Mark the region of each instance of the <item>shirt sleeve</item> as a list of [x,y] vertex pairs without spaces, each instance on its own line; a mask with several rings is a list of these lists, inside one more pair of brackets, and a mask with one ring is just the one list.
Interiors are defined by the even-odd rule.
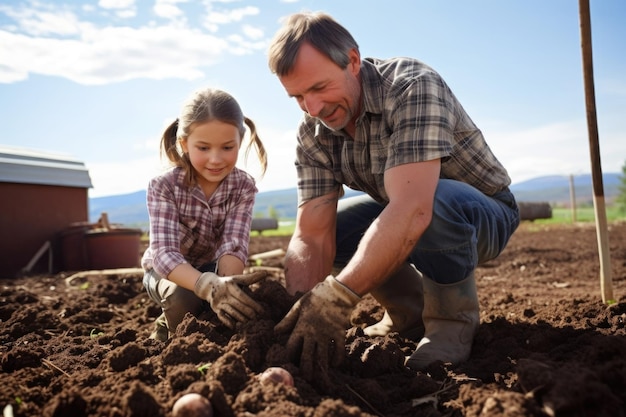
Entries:
[[161,176],[150,181],[147,191],[147,207],[150,219],[150,250],[152,258],[152,266],[157,273],[166,278],[174,268],[186,261],[180,250],[180,245],[178,211],[176,204],[174,185],[167,180],[165,176]]
[[448,89],[437,73],[425,71],[417,76],[406,80],[407,84],[396,94],[391,94],[393,109],[390,113],[394,128],[390,140],[385,170],[403,164],[446,158],[451,154],[454,140],[454,130],[456,123],[455,104],[451,102]]
[[296,149],[296,160],[295,164],[297,172],[298,182],[298,206],[312,199],[339,190],[341,193],[341,184],[336,180],[334,169],[341,171],[341,166],[333,166],[333,156],[329,153],[338,152],[333,148],[340,145],[333,143],[319,133],[318,123],[313,118],[307,117],[301,123],[298,134],[298,143]]
[[395,128],[390,139],[385,169],[408,163],[441,159],[441,177],[455,179],[468,183],[488,195],[492,195],[511,183],[507,172],[492,152],[482,133],[475,125],[449,87],[438,73],[425,67],[405,79],[406,84],[400,83],[397,91],[388,96],[400,98],[390,102],[392,123]]
[[230,197],[228,201],[227,210],[222,237],[222,240],[218,246],[215,255],[217,260],[224,255],[231,255],[236,257],[241,260],[244,265],[247,263],[250,232],[256,193],[258,191],[253,178],[242,171],[237,171],[236,180],[234,184],[230,187]]

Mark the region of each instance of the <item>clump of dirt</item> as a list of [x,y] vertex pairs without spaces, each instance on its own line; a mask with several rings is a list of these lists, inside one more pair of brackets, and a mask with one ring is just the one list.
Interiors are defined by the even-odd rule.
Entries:
[[[196,392],[210,399],[217,417],[280,416],[535,416],[625,416],[626,402],[626,223],[611,224],[609,234],[612,281],[616,302],[610,306],[601,302],[597,240],[594,225],[542,226],[524,222],[500,257],[479,268],[476,275],[481,305],[481,323],[469,361],[461,365],[435,364],[426,372],[415,372],[403,367],[404,356],[413,352],[417,343],[394,334],[372,338],[365,336],[361,328],[382,318],[383,310],[373,298],[366,296],[351,316],[353,327],[346,332],[346,361],[310,383],[302,379],[298,367],[287,359],[285,349],[286,336],[274,334],[273,329],[296,300],[284,291],[281,258],[264,259],[260,267],[270,270],[272,276],[252,289],[252,296],[265,306],[265,314],[233,331],[223,326],[210,310],[195,318],[188,314],[171,339],[164,343],[147,338],[160,311],[144,292],[139,275],[92,276],[68,281],[68,274],[0,280],[0,379],[0,407],[12,406],[14,416],[170,416],[173,403],[185,393]],[[295,385],[262,384],[257,376],[271,366],[282,366],[294,376]],[[288,237],[253,236],[250,247],[253,254],[287,247]]]

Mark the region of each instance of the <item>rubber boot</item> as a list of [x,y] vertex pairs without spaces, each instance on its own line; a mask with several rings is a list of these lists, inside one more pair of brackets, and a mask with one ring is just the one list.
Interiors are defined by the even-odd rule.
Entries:
[[372,296],[386,309],[381,321],[364,329],[364,333],[369,336],[384,336],[392,332],[397,332],[403,337],[413,340],[418,340],[424,335],[424,327],[422,319],[422,312],[424,305],[422,275],[411,263],[406,263],[382,285],[375,290],[371,291]]
[[425,327],[425,335],[420,341],[415,352],[407,358],[405,365],[414,370],[423,370],[430,364],[436,361],[450,362],[454,365],[466,361],[470,356],[473,339],[479,324],[479,306],[474,275],[473,273],[465,279],[455,284],[439,284],[424,275],[424,304],[423,319]]

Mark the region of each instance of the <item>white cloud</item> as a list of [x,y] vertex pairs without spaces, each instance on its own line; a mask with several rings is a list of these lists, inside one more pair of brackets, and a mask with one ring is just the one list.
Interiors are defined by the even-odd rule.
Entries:
[[98,5],[103,8],[108,9],[125,9],[134,6],[135,2],[135,0],[99,0]]
[[[257,179],[257,186],[260,192],[280,189],[284,189],[296,187],[297,183],[296,171],[294,165],[296,141],[296,130],[279,130],[259,124],[257,124],[257,128],[268,155],[268,167],[265,176],[260,177],[260,166],[254,150],[250,151],[247,164],[245,163],[242,150],[238,163],[238,166],[247,171]],[[245,147],[248,142],[244,142]]]
[[[169,161],[159,159],[159,142],[155,139],[148,139],[137,143],[132,149],[142,151],[149,150],[152,156],[136,158],[127,161],[85,162],[92,182],[93,188],[89,190],[90,198],[130,193],[145,189],[151,178],[164,172],[169,166]],[[241,150],[237,166],[249,172],[257,180],[257,187],[260,192],[297,187],[297,181],[295,168],[293,163],[295,155],[295,130],[283,131],[278,131],[257,126],[262,134],[261,138],[268,154],[268,169],[265,176],[261,177],[261,169],[254,149],[251,149],[247,162],[244,157],[244,149]],[[245,137],[244,147],[248,144],[249,135]]]
[[168,4],[156,4],[153,9],[156,15],[160,17],[167,18],[174,18],[182,16],[183,14],[182,10],[174,5]]
[[0,31],[0,55],[11,58],[6,65],[6,74],[30,72],[69,78],[77,83],[95,85],[138,78],[160,79],[175,78],[191,80],[203,76],[201,68],[211,65],[230,49],[227,41],[193,30],[163,26],[152,28],[111,27],[84,31],[80,40],[45,38],[34,38]]
[[258,8],[250,6],[224,11],[214,11],[210,2],[207,7],[207,14],[203,24],[204,27],[213,33],[218,31],[220,25],[223,25],[240,21],[247,16],[259,15],[260,11]]
[[131,18],[136,16],[137,10],[135,4],[135,0],[101,0],[97,3],[101,8],[110,10],[114,11],[115,15],[119,17],[124,19]]
[[[488,126],[483,130],[488,143],[498,158],[508,171],[514,184],[536,177],[547,175],[564,175],[588,173],[592,171],[586,120],[573,120],[573,121],[554,123],[520,130],[510,126],[508,128],[501,126],[493,129]],[[606,136],[600,138],[600,145],[601,161],[603,172],[617,172],[626,154],[626,141],[618,141],[617,132],[607,132]]]
[[149,179],[162,172],[166,167],[158,162],[158,158],[145,158],[128,161],[103,163],[85,163],[94,187],[88,191],[90,197],[98,197],[121,194],[125,194],[146,189]]
[[185,3],[187,0],[156,0],[153,10],[156,15],[160,17],[174,20],[175,19],[181,18],[184,14],[183,10],[176,5],[179,3]]
[[[117,159],[106,161],[93,161],[85,156],[76,156],[85,163],[92,181],[93,188],[89,190],[89,197],[98,197],[130,193],[146,188],[151,178],[160,174],[170,167],[169,162],[165,156],[161,160],[160,149],[160,131],[171,123],[172,119],[165,119],[158,134],[150,135],[143,139],[129,140],[131,152],[136,157],[126,160]],[[246,161],[244,148],[248,146],[250,138],[249,133],[245,136],[243,146],[240,152],[237,166],[247,172],[255,178],[257,186],[260,192],[283,189],[293,188],[297,186],[297,178],[294,164],[296,141],[296,128],[285,130],[275,127],[265,125],[260,121],[255,120],[257,129],[268,156],[268,169],[264,176],[261,175],[261,167],[254,146],[251,150]]]
[[47,6],[42,9],[15,8],[4,6],[0,8],[0,12],[13,19],[16,23],[15,29],[32,36],[53,35],[65,36],[70,35],[74,35],[80,32],[80,23],[75,14],[70,11],[57,8],[53,9]]
[[135,17],[137,12],[136,13],[136,9],[132,8],[134,9],[117,10],[115,14],[119,17],[123,19],[129,19]]
[[26,69],[22,69],[11,66],[0,64],[0,83],[6,83],[6,84],[15,82],[22,81],[28,78],[28,72]]
[[[159,0],[155,6],[155,14],[178,20],[167,25],[153,25],[141,27],[111,26],[99,27],[94,23],[81,20],[69,10],[56,9],[37,3],[38,9],[14,8],[6,6],[0,7],[0,12],[16,21],[16,25],[0,28],[0,55],[4,58],[0,68],[0,82],[9,83],[26,79],[30,73],[64,77],[84,85],[99,85],[139,78],[160,80],[170,78],[192,80],[204,76],[204,69],[221,60],[225,54],[241,55],[265,48],[265,43],[258,40],[262,32],[247,25],[242,28],[244,36],[236,34],[222,38],[206,33],[200,29],[187,26],[181,11],[176,5],[180,0]],[[248,15],[258,14],[258,8],[246,7],[223,13],[215,21],[221,23],[239,21]],[[101,0],[99,6],[126,12],[135,5],[129,0]]]
[[[508,171],[514,183],[519,183],[529,179],[547,175],[577,175],[591,172],[591,167],[585,122],[580,121],[558,123],[520,130],[510,126],[506,129],[499,125],[499,130],[484,130],[487,140],[495,154]],[[139,151],[147,150],[154,156],[121,162],[91,163],[86,162],[94,187],[90,192],[90,196],[95,197],[128,193],[146,188],[149,179],[167,169],[167,161],[159,160],[158,139],[149,139],[137,143],[132,149]],[[260,192],[297,187],[297,177],[294,164],[296,140],[296,129],[285,130],[257,123],[257,128],[268,154],[268,168],[265,176],[261,178],[261,170],[253,148],[246,163],[243,148],[237,165],[255,177]],[[620,172],[626,153],[626,141],[618,141],[614,135],[606,135],[601,140],[602,166],[604,172]],[[249,135],[243,145],[248,145]],[[164,121],[164,125],[170,121]]]
[[234,34],[227,37],[228,41],[232,43],[232,49],[229,50],[230,53],[234,55],[243,55],[251,53],[252,51],[256,51],[265,49],[267,45],[266,41],[251,42],[245,38],[238,34]]
[[248,7],[234,9],[223,12],[219,12],[211,10],[208,10],[208,14],[206,18],[206,21],[212,24],[226,24],[241,21],[245,16],[256,15],[260,12],[257,7],[247,6]]
[[485,136],[493,151],[508,171],[514,183],[519,182],[541,175],[547,172],[556,175],[564,175],[578,172],[589,159],[584,153],[585,148],[584,125],[582,121],[556,123],[520,130],[516,130],[509,125],[508,130],[489,131],[485,128]]
[[248,38],[253,39],[261,39],[264,37],[264,33],[262,29],[256,28],[250,25],[243,25],[242,27],[242,31]]

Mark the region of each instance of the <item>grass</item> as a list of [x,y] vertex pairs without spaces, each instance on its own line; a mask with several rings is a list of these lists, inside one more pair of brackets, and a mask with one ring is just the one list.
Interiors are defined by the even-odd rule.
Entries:
[[[568,208],[552,207],[552,218],[548,219],[537,219],[532,221],[533,224],[541,225],[544,224],[569,224],[574,223],[573,219],[574,213]],[[267,236],[289,236],[293,234],[295,223],[295,219],[280,219],[279,224],[279,228],[275,230],[266,230],[261,233],[257,232],[252,232],[250,237]],[[585,206],[583,207],[577,207],[575,213],[576,219],[576,223],[595,223],[595,210],[593,206]],[[626,221],[626,212],[614,205],[606,207],[607,222]]]
[[[591,206],[587,206],[583,207],[577,207],[575,213],[569,208],[552,208],[552,218],[548,219],[538,219],[533,221],[539,224],[561,224],[574,223],[574,218],[577,223],[595,222],[595,209]],[[606,207],[606,216],[608,222],[621,221],[626,221],[626,213],[615,206]]]
[[271,229],[261,232],[251,231],[251,237],[266,236],[287,236],[292,235],[295,228],[295,219],[280,219],[279,224],[279,228],[274,230]]
[[207,364],[200,365],[197,369],[200,373],[204,375],[211,366],[211,363],[205,363]]

